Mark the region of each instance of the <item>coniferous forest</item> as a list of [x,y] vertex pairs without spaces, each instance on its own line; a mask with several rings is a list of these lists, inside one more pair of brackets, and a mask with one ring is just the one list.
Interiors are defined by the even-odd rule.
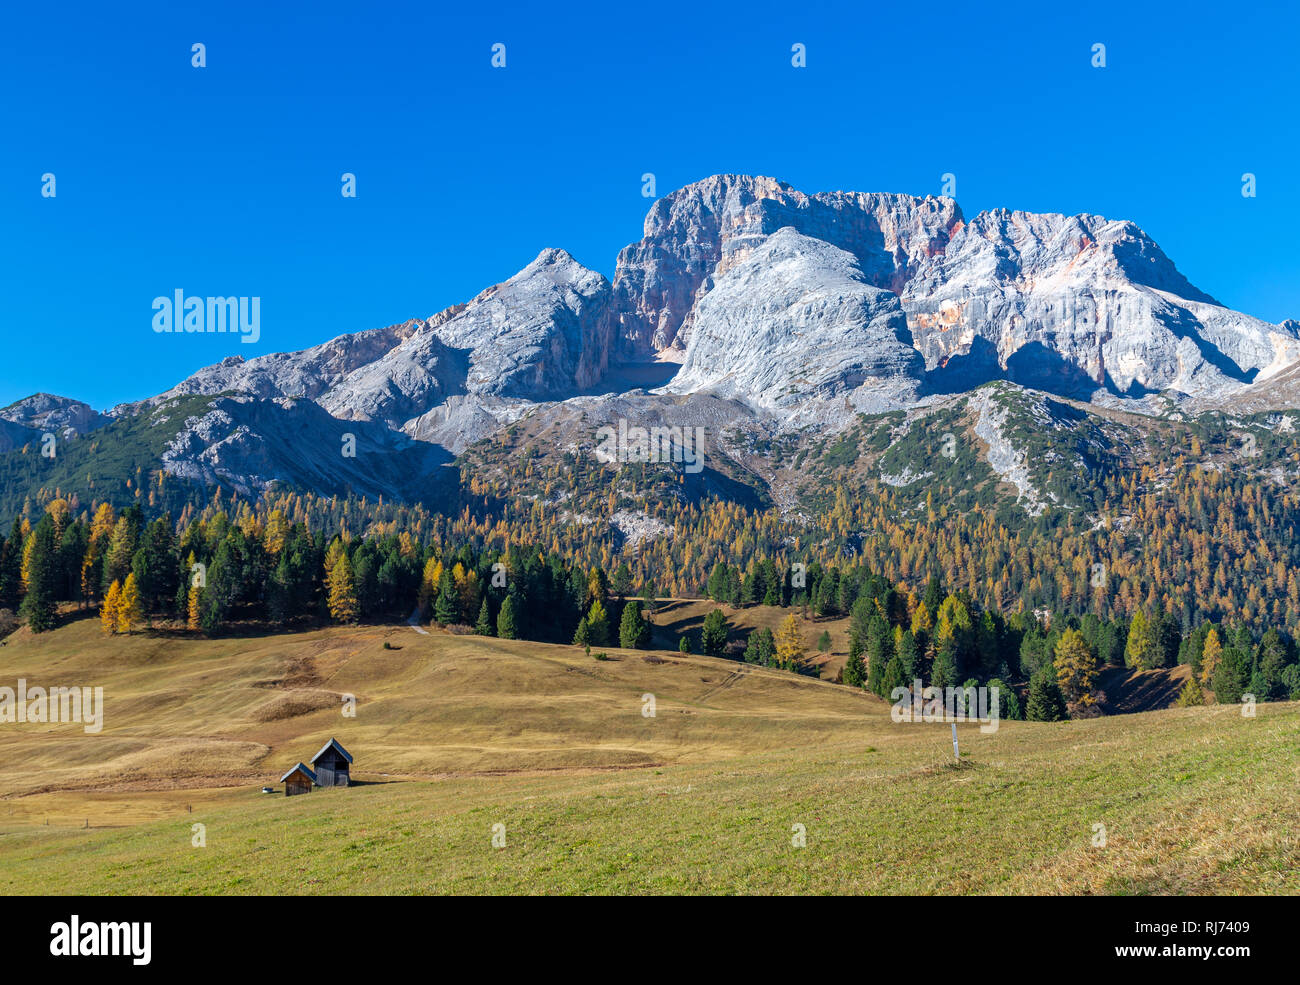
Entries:
[[[718,503],[681,510],[672,536],[620,556],[591,532],[585,540],[539,512],[522,523],[429,513],[421,507],[287,493],[250,501],[216,491],[206,506],[185,505],[178,518],[139,501],[124,509],[59,497],[24,510],[0,542],[0,620],[23,619],[35,633],[54,628],[67,610],[96,609],[105,634],[161,628],[211,636],[280,627],[393,620],[433,623],[464,633],[595,647],[645,648],[657,599],[705,597],[719,604],[697,637],[682,635],[680,648],[810,673],[797,625],[800,619],[848,619],[849,654],[839,679],[887,698],[896,687],[1000,685],[1008,696],[1003,716],[1048,720],[1098,714],[1105,704],[1097,679],[1108,666],[1148,670],[1187,664],[1192,674],[1178,700],[1188,704],[1300,698],[1300,661],[1286,618],[1295,579],[1264,542],[1241,548],[1257,578],[1248,590],[1207,559],[1213,535],[1176,544],[1158,528],[1191,513],[1206,519],[1223,493],[1242,495],[1243,509],[1217,513],[1227,540],[1239,537],[1238,526],[1267,518],[1272,504],[1211,475],[1194,475],[1159,501],[1131,505],[1152,526],[1147,565],[1179,576],[1148,580],[1119,553],[1118,542],[1099,540],[1031,529],[1014,537],[987,516],[949,513],[927,501],[925,522],[908,526],[874,513],[877,547],[805,550],[772,516]],[[732,641],[722,611],[760,605],[789,608],[790,614],[776,632],[764,628]],[[823,523],[827,533],[846,517],[872,515],[873,505],[840,496]],[[1057,548],[1047,555],[1030,545],[1051,535]],[[1284,586],[1284,597],[1268,601],[1259,587]]]

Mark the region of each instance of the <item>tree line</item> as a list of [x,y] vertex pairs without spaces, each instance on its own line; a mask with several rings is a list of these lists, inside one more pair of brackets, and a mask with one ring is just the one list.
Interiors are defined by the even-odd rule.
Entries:
[[490,636],[644,649],[651,633],[641,605],[624,605],[632,589],[630,570],[624,563],[609,577],[602,568],[585,568],[538,548],[521,547],[506,553],[464,545],[449,547],[430,541],[419,543],[407,532],[355,537],[342,530],[327,538],[273,509],[262,519],[245,509],[233,519],[221,508],[177,525],[166,514],[147,522],[138,504],[117,513],[109,503],[98,504],[93,516],[72,517],[67,500],[55,499],[34,526],[20,517],[0,541],[0,609],[17,609],[35,633],[55,628],[61,602],[98,607],[105,632],[128,633],[157,619],[181,620],[189,630],[214,635],[240,621],[263,621],[283,626],[304,621],[352,622],[412,617]]
[[[353,536],[344,519],[330,535],[270,504],[258,511],[241,502],[232,515],[218,504],[174,523],[167,513],[148,520],[140,503],[118,512],[106,502],[75,517],[69,499],[52,500],[34,525],[20,516],[0,542],[0,609],[17,609],[35,633],[55,627],[60,603],[97,606],[105,633],[128,633],[157,619],[179,620],[191,631],[214,635],[243,620],[281,624],[414,618],[481,635],[598,647],[646,648],[657,586],[624,559],[607,569],[537,545],[514,544],[507,550],[418,538],[398,525],[372,524],[364,536]],[[1137,609],[1131,619],[1045,610],[1005,613],[977,603],[967,588],[946,589],[936,574],[917,592],[864,565],[791,564],[771,557],[754,558],[744,567],[717,561],[706,580],[708,598],[732,606],[768,605],[802,611],[805,618],[849,618],[849,653],[841,680],[888,698],[895,687],[1001,685],[1010,697],[1009,712],[1036,717],[1096,714],[1105,704],[1097,680],[1108,665],[1150,670],[1187,663],[1192,677],[1179,700],[1234,702],[1251,693],[1258,701],[1300,699],[1300,664],[1294,639],[1275,626],[1256,636],[1247,625],[1204,619],[1193,623],[1162,608]],[[733,646],[725,615],[716,609],[707,615],[698,640],[683,634],[678,647],[796,671],[808,669],[794,611],[773,631],[761,628]]]

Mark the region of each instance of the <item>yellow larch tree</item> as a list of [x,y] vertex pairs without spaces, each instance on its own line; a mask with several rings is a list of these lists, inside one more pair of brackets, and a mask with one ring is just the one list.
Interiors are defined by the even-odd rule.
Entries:
[[356,596],[352,568],[347,558],[344,554],[338,558],[331,572],[329,580],[328,605],[331,615],[336,621],[346,623],[354,622],[357,618],[359,606]]
[[124,634],[129,634],[132,630],[143,618],[139,593],[135,577],[132,573],[127,575],[126,579],[121,588],[121,592],[116,611],[116,619],[117,631]]
[[120,602],[121,586],[117,581],[113,581],[101,605],[101,625],[104,632],[110,634],[117,632],[117,615]]
[[776,655],[782,666],[792,667],[802,658],[804,650],[797,618],[792,612],[781,623],[778,628],[775,639]]

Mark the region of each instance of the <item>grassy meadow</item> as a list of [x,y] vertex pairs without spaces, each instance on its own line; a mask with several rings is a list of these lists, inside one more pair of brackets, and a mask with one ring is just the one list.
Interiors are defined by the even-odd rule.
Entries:
[[[1300,892],[1299,704],[1265,704],[1249,719],[1236,706],[1177,709],[1059,724],[1004,722],[994,735],[961,724],[962,762],[954,764],[949,725],[892,723],[885,701],[828,682],[669,650],[609,653],[599,662],[576,648],[375,626],[210,641],[162,632],[108,640],[89,617],[39,637],[20,629],[0,651],[0,684],[104,686],[105,728],[95,736],[72,724],[0,724],[0,891],[8,894],[589,893],[1288,893]],[[276,781],[292,765],[313,755],[333,735],[355,755],[353,787],[286,799]],[[684,602],[657,617],[666,638],[700,614]],[[356,696],[355,718],[343,715],[343,696]],[[842,627],[832,627],[833,652],[843,649]],[[778,618],[757,608],[744,619]],[[809,624],[809,648],[824,626]]]

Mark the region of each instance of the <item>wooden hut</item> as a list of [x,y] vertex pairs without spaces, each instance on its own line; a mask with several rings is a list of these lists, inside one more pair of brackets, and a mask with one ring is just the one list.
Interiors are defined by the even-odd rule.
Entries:
[[353,757],[332,737],[327,744],[312,758],[311,763],[316,772],[316,784],[322,787],[339,786],[349,786],[349,772]]
[[316,781],[316,774],[306,765],[300,762],[280,779],[285,785],[285,792],[286,796],[312,792],[313,785]]

